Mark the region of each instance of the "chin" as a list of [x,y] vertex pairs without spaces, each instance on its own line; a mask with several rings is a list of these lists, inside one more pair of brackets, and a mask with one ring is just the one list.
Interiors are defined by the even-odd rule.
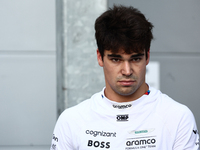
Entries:
[[118,91],[117,93],[122,96],[130,96],[135,93],[136,90],[132,90],[130,91]]

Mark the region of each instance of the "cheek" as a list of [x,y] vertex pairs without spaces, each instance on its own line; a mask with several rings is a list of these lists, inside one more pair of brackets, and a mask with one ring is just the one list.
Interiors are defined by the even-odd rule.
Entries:
[[104,63],[104,70],[109,73],[113,73],[116,69],[115,67],[114,69],[114,66],[108,62],[106,60]]
[[118,74],[117,75],[118,69],[119,68],[109,65],[105,65],[104,68],[104,72],[105,76],[107,79],[108,80],[109,78],[110,81],[113,80],[111,81],[115,80]]
[[112,78],[113,75],[115,70],[114,68],[106,67],[104,67],[104,73],[107,78]]
[[142,78],[145,78],[146,74],[146,67],[144,67],[143,69],[142,67],[140,74]]
[[142,78],[144,78],[146,74],[146,65],[142,65],[138,67],[137,72],[138,76]]

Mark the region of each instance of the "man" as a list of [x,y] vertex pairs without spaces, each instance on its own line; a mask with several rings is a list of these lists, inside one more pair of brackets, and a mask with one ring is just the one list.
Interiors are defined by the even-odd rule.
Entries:
[[194,117],[190,110],[185,106],[173,100],[166,95],[148,85],[145,81],[146,65],[148,65],[150,57],[150,43],[153,38],[152,31],[153,25],[147,21],[144,15],[138,10],[132,7],[116,6],[102,14],[96,21],[95,24],[97,47],[97,58],[99,65],[103,68],[105,77],[105,88],[100,92],[93,95],[90,99],[86,100],[78,105],[65,110],[61,115],[58,120],[54,130],[51,149],[55,150],[78,150],[99,149],[122,150],[136,149],[157,150],[197,150],[199,147],[199,137]]

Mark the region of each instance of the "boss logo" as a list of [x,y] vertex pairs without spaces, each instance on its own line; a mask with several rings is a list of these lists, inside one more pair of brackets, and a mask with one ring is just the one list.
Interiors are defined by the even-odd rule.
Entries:
[[124,114],[126,115],[117,115],[116,119],[118,120],[116,121],[128,121],[128,117],[129,118],[128,114]]
[[103,142],[96,141],[88,140],[88,147],[92,147],[92,146],[96,148],[98,147],[103,148],[109,149],[110,147],[110,142],[106,142],[102,141]]

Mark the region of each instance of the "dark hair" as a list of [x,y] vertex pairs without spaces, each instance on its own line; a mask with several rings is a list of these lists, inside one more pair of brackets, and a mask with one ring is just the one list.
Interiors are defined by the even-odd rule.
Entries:
[[113,8],[110,8],[100,16],[96,19],[95,26],[95,31],[96,31],[95,35],[98,48],[103,59],[104,54],[104,50],[109,50],[113,52],[111,53],[116,53],[120,50],[122,49],[125,53],[130,54],[134,52],[138,53],[142,53],[145,49],[146,55],[146,59],[147,57],[147,51],[148,53],[150,46],[152,38],[153,40],[152,30],[153,26],[138,9],[131,7],[126,7],[121,5],[119,6],[114,5]]

